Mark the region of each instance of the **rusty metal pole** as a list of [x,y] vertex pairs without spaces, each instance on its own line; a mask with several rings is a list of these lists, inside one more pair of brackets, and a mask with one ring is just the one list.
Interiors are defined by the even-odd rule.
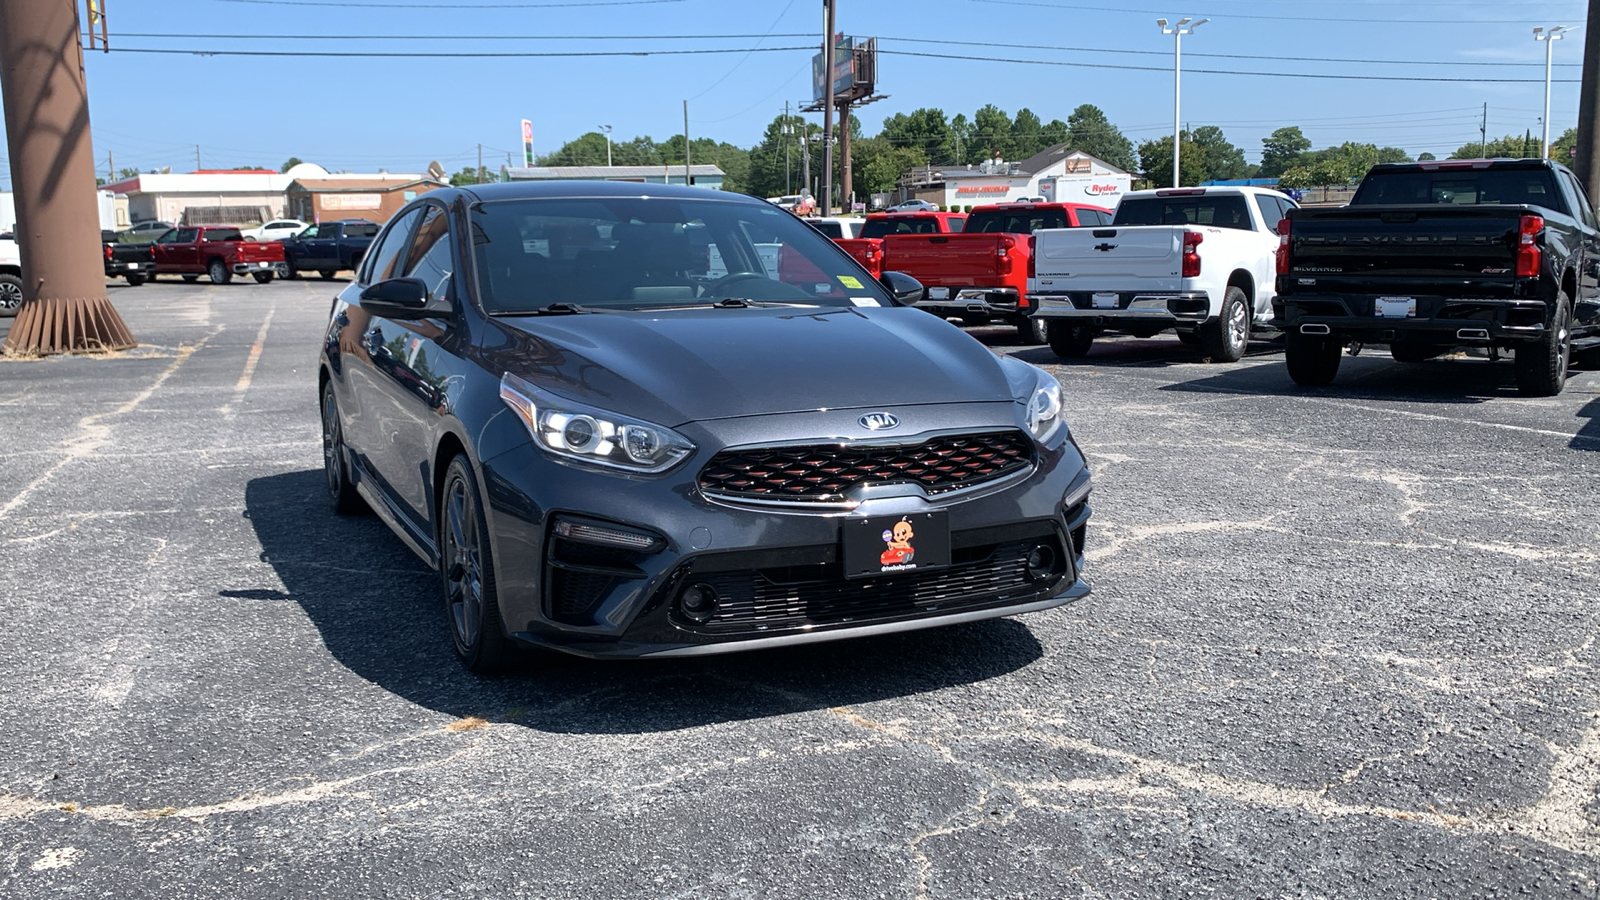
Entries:
[[17,220],[16,232],[22,266],[24,300],[0,353],[23,356],[124,349],[136,343],[109,300],[105,282],[86,89],[76,0],[0,0],[0,75]]
[[1585,39],[1575,159],[1571,160],[1573,167],[1583,184],[1592,204],[1600,204],[1600,128],[1596,118],[1600,115],[1600,0],[1589,0]]
[[853,176],[851,160],[850,126],[850,104],[846,102],[839,105],[841,206],[845,215],[849,215],[854,211],[850,207],[853,191]]

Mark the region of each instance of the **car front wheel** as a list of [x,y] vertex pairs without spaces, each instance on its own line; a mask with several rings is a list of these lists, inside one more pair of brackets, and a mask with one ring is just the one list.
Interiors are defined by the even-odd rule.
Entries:
[[505,670],[513,659],[513,647],[505,633],[498,605],[497,590],[487,527],[481,504],[481,497],[470,464],[464,455],[456,455],[446,470],[439,527],[440,567],[446,611],[456,652],[466,668],[476,673],[490,673]]
[[218,285],[229,284],[232,279],[232,273],[225,262],[220,259],[213,259],[208,266],[208,275],[211,283]]

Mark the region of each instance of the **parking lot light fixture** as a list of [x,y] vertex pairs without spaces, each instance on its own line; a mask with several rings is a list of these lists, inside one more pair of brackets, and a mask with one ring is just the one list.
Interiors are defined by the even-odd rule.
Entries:
[[1181,78],[1181,36],[1193,33],[1194,29],[1208,22],[1210,18],[1201,18],[1197,20],[1185,16],[1169,26],[1167,19],[1159,17],[1156,21],[1163,35],[1174,35],[1174,98],[1173,188],[1181,187],[1179,162],[1180,158],[1181,117],[1180,108]]
[[600,125],[599,127],[605,135],[607,146],[607,167],[612,167],[612,146],[611,139],[612,125]]
[[1558,25],[1547,29],[1536,26],[1533,30],[1535,40],[1544,42],[1546,47],[1546,64],[1544,86],[1544,113],[1542,123],[1541,154],[1548,159],[1550,153],[1549,144],[1549,132],[1552,57],[1553,42],[1562,39],[1568,26]]

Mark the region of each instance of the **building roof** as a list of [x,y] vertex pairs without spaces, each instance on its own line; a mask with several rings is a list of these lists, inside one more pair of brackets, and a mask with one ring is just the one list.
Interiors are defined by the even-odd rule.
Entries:
[[[510,168],[505,171],[512,180],[584,179],[618,179],[652,177],[664,175],[683,175],[684,165],[672,165],[624,166],[579,166],[523,167]],[[692,176],[722,176],[726,173],[715,165],[701,165],[691,164],[689,168]]]
[[[409,173],[341,174],[328,173],[319,166],[303,164],[285,173],[266,171],[199,171],[188,173],[146,173],[107,185],[105,189],[120,194],[151,193],[175,194],[188,193],[214,194],[219,193],[282,193],[294,180],[310,181],[371,182],[392,186],[426,180],[425,175]],[[365,190],[375,189],[369,185]]]
[[[1068,143],[1059,143],[1019,162],[1009,162],[1007,166],[1016,166],[1016,176],[1030,176],[1039,172],[1057,161],[1070,157],[1085,158],[1115,174],[1130,174],[1121,169],[1087,153],[1074,149]],[[973,178],[990,178],[1013,174],[1009,172],[980,172],[975,165],[972,169],[962,168],[946,168],[941,171],[941,176],[948,179]]]
[[300,190],[311,193],[390,191],[425,184],[435,187],[443,187],[444,183],[420,176],[409,175],[405,176],[357,177],[336,177],[300,178],[293,181],[286,187],[285,191]]

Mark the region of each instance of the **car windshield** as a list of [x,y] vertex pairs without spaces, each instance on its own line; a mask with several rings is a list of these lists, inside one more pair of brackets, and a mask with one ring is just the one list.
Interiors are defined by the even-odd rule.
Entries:
[[1565,212],[1549,169],[1513,167],[1483,170],[1461,167],[1441,167],[1436,170],[1373,171],[1363,180],[1350,205],[1404,204],[1503,205],[1534,205]]
[[768,204],[720,200],[635,197],[487,200],[473,205],[474,257],[484,310],[491,314],[524,314],[562,303],[590,309],[631,310],[703,306],[728,299],[802,306],[892,306],[892,298],[837,246],[799,219]]

